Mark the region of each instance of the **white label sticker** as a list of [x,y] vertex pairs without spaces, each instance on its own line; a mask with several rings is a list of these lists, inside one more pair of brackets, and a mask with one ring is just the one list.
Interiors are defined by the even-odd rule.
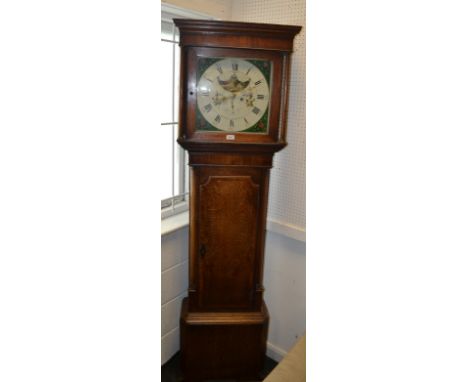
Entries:
[[226,135],[226,140],[235,140],[235,135]]

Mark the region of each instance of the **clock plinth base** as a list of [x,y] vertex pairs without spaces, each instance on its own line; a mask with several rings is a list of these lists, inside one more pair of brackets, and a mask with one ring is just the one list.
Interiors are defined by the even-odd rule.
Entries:
[[184,381],[202,381],[208,379],[246,379],[255,380],[263,368],[266,352],[266,346],[269,318],[268,311],[264,302],[260,311],[254,312],[188,312],[188,298],[183,300],[180,323],[181,343],[181,364],[184,377]]

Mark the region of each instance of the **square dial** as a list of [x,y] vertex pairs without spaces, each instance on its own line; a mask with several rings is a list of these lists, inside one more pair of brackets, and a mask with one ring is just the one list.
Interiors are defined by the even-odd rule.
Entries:
[[231,57],[217,58],[200,57],[197,62],[196,115],[196,130],[201,131],[214,132],[219,131],[267,134],[269,125],[270,83],[272,68],[271,60],[249,59]]

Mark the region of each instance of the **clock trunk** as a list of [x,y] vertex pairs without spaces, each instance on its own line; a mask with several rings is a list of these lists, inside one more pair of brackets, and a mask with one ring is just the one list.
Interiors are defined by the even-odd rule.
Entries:
[[191,212],[190,271],[190,308],[199,311],[249,311],[261,309],[263,288],[262,284],[263,256],[268,190],[269,170],[271,166],[271,155],[248,155],[213,153],[191,153],[190,157],[191,175],[191,191],[190,208]]

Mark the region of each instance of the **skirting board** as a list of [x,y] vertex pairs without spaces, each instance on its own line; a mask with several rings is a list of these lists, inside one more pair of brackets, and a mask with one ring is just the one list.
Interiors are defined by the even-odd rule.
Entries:
[[267,219],[267,230],[271,231],[299,241],[306,242],[306,232],[304,228],[287,223],[271,219]]
[[284,357],[287,353],[286,351],[278,347],[270,342],[267,342],[267,356],[277,362],[280,362]]

